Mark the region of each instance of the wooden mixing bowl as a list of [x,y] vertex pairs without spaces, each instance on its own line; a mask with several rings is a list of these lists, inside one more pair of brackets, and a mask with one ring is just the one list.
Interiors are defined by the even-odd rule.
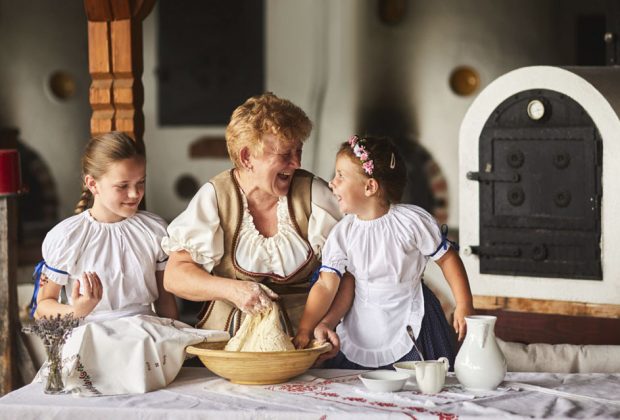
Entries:
[[186,353],[198,356],[201,361],[206,367],[219,376],[227,379],[234,383],[256,385],[281,383],[305,372],[311,367],[320,354],[327,352],[333,347],[327,342],[319,344],[313,343],[307,349],[276,352],[247,352],[227,351],[223,350],[227,342],[216,342],[212,343],[202,343],[186,347]]

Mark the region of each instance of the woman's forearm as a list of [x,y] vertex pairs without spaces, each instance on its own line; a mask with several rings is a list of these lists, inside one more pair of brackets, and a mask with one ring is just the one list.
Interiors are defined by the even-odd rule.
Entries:
[[159,295],[157,299],[154,303],[155,311],[158,316],[168,318],[174,319],[178,319],[178,310],[175,296],[171,293],[165,290],[163,286],[163,271],[156,271],[156,278]]
[[233,285],[234,280],[215,276],[207,272],[198,264],[193,261],[189,253],[185,251],[181,251],[171,253],[165,270],[163,283],[165,290],[181,298],[192,301],[225,300],[232,301]]

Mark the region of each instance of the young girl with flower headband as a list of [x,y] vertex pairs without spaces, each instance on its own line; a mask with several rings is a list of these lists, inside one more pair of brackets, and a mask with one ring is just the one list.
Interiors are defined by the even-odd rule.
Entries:
[[[333,330],[342,319],[335,332],[339,335],[341,352],[327,363],[327,367],[356,369],[386,367],[397,361],[428,359],[447,357],[453,366],[455,354],[453,335],[437,298],[421,279],[429,258],[439,265],[455,296],[456,304],[453,326],[460,340],[464,337],[466,326],[464,318],[474,312],[467,275],[453,244],[428,212],[414,205],[398,204],[403,192],[406,175],[405,165],[394,144],[388,139],[354,136],[341,145],[337,155],[335,175],[330,184],[342,212],[347,214],[331,231],[323,249],[320,274],[310,293],[295,341],[297,348],[304,348],[313,336],[320,340],[329,336],[334,343]],[[351,273],[355,280],[342,275],[346,272]]]

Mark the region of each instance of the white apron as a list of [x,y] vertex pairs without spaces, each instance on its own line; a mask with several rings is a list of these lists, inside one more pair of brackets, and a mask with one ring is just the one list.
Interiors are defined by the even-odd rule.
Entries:
[[360,281],[356,279],[355,298],[352,306],[342,322],[336,329],[341,341],[341,350],[348,360],[363,366],[376,367],[387,365],[395,362],[408,353],[413,347],[413,342],[406,329],[410,325],[415,336],[419,336],[424,312],[424,301],[421,282],[417,279],[396,284],[388,283]]
[[[185,359],[185,346],[208,341],[224,341],[229,339],[228,333],[223,331],[197,330],[182,322],[167,318],[145,315],[132,316],[98,322],[90,322],[75,328],[62,349],[63,366],[62,373],[65,390],[81,396],[92,396],[143,393],[163,388],[175,379]],[[45,362],[33,382],[45,381],[49,371]]]

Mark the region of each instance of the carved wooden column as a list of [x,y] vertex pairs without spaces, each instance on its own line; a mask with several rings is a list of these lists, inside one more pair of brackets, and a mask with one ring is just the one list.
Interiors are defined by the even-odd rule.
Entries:
[[144,126],[143,103],[143,86],[141,80],[143,68],[142,21],[151,12],[156,0],[83,0],[88,20],[89,69],[92,79],[89,98],[93,111],[91,122],[91,133],[95,135],[114,130],[125,132],[139,142],[143,141]]

